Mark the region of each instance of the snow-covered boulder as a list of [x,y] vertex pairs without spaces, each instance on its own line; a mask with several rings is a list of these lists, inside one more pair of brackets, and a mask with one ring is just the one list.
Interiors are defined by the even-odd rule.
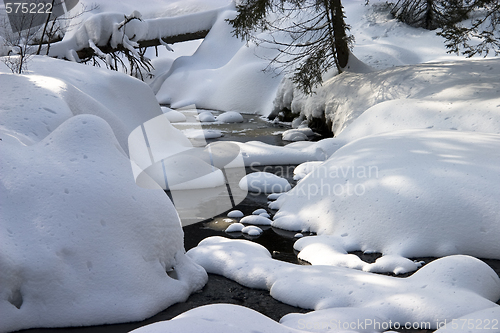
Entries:
[[135,184],[129,160],[118,143],[110,126],[101,118],[91,115],[78,115],[65,121],[38,143],[27,146],[0,141],[0,208],[2,215],[0,222],[0,331],[10,331],[33,327],[50,327],[92,325],[142,320],[175,303],[186,299],[190,293],[202,287],[207,279],[205,271],[184,255],[183,234],[178,216],[171,202],[162,190],[150,190],[141,188]]
[[[322,252],[310,251],[304,246],[299,257],[312,263],[327,260],[327,252],[334,256],[343,254],[343,260],[332,259],[330,263],[348,266],[345,259],[346,252],[357,250],[395,255],[394,259],[431,256],[443,256],[455,254],[467,254],[482,258],[500,259],[500,217],[497,204],[500,200],[500,135],[453,131],[407,130],[371,136],[357,140],[341,148],[325,163],[316,167],[291,191],[281,196],[270,205],[280,210],[274,216],[273,226],[291,230],[309,230],[321,235],[316,243],[321,243]],[[372,269],[381,270],[382,266],[391,267],[387,262]],[[331,236],[329,243],[322,237]],[[325,244],[331,249],[324,252]]]
[[258,193],[263,193],[267,194],[272,193],[279,193],[289,191],[291,188],[291,186],[287,180],[271,173],[265,172],[253,172],[243,177],[239,183],[239,187],[243,190]]
[[222,113],[217,117],[217,122],[228,123],[239,123],[244,122],[244,118],[243,117],[240,113],[233,111],[229,111]]

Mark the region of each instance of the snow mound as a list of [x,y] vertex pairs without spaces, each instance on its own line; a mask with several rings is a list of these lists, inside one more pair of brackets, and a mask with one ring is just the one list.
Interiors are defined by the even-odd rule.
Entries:
[[[342,249],[331,252],[337,257],[338,252],[357,250],[381,253],[409,258],[432,256],[437,257],[455,254],[467,254],[482,258],[500,259],[500,245],[497,240],[500,235],[500,218],[496,204],[500,200],[500,136],[494,134],[448,131],[407,130],[367,137],[355,141],[338,150],[328,161],[317,167],[291,191],[281,196],[269,207],[280,209],[274,216],[273,226],[289,230],[312,231],[320,235],[332,235],[330,247]],[[307,259],[305,253],[300,254],[305,260],[314,262],[314,252],[320,257],[319,252],[310,251]],[[377,271],[391,266],[386,262],[377,266]],[[323,260],[329,260],[322,253]]]
[[243,212],[242,212],[239,210],[232,210],[234,211],[230,211],[227,215],[228,217],[233,218],[240,218],[244,216]]
[[239,146],[246,166],[273,165],[283,165],[298,164],[309,161],[324,161],[339,148],[345,143],[335,138],[329,138],[316,142],[303,141],[291,143],[285,146],[275,146],[257,141],[249,141],[244,143],[238,142],[231,142]]
[[[272,114],[277,114],[285,108],[303,119],[322,118],[330,125],[334,135],[347,142],[367,135],[402,129],[416,128],[421,129],[430,128],[444,130],[455,129],[481,132],[500,133],[500,114],[498,93],[500,86],[498,79],[500,72],[500,59],[463,60],[451,62],[431,63],[397,67],[364,74],[345,72],[326,81],[317,89],[315,94],[306,96],[295,90],[292,83],[287,79],[281,83],[277,93]],[[359,121],[354,121],[369,108],[374,108]]]
[[[2,95],[2,104],[0,122],[0,130],[11,133],[26,144],[30,145],[41,140],[63,122],[74,115],[83,114],[92,114],[98,116],[108,122],[123,149],[127,152],[129,134],[137,127],[149,120],[163,114],[150,88],[144,83],[125,74],[104,69],[41,56],[33,56],[29,62],[30,75],[17,75],[0,73],[0,88],[7,93]],[[165,130],[169,132],[169,145],[189,145],[189,141],[176,129],[169,124],[165,123]]]
[[302,163],[296,167],[293,172],[294,174],[293,180],[300,180],[310,173],[314,170],[314,168],[323,163],[322,161],[309,161],[311,162],[306,162]]
[[279,193],[289,191],[291,188],[291,186],[287,180],[273,174],[266,172],[253,172],[243,177],[239,183],[239,187],[243,190],[258,193]]
[[244,227],[245,229],[245,226],[241,223],[232,223],[228,228],[227,227],[225,231],[226,233],[235,232],[241,232]]
[[259,215],[263,213],[267,213],[267,211],[265,209],[261,208],[259,209],[257,209],[252,212],[252,215]]
[[93,325],[142,320],[177,302],[184,301],[190,293],[202,287],[207,279],[206,272],[184,255],[183,234],[178,216],[171,202],[161,189],[153,190],[142,189],[135,184],[128,159],[120,147],[110,126],[101,118],[91,115],[78,115],[68,119],[38,143],[24,147],[0,141],[0,188],[2,217],[0,224],[2,250],[0,254],[0,331],[10,331],[34,327],[51,327]]
[[218,122],[227,123],[239,123],[244,122],[244,118],[243,117],[240,113],[233,111],[227,111],[217,116],[217,120]]
[[215,122],[216,120],[212,112],[208,111],[204,111],[199,114],[197,118],[200,122]]
[[287,141],[303,141],[308,140],[308,138],[315,135],[311,128],[306,127],[305,127],[300,128],[287,130],[282,134],[282,140]]
[[[280,323],[295,329],[313,329],[315,323],[364,322],[369,320],[387,323],[430,322],[431,328],[436,329],[439,322],[445,320],[449,321],[475,312],[498,307],[494,302],[500,297],[500,278],[487,264],[471,256],[457,255],[441,258],[430,263],[408,278],[398,278],[339,267],[320,265],[305,266],[297,265],[272,259],[270,253],[261,245],[244,240],[231,240],[220,237],[210,237],[200,242],[199,246],[190,250],[187,254],[209,272],[222,275],[248,287],[270,290],[271,296],[287,304],[315,310],[306,314],[288,314],[281,319]],[[367,332],[378,331],[373,327],[368,327]],[[316,330],[326,331],[328,327],[324,327]]]
[[162,111],[166,116],[168,120],[172,123],[184,122],[187,120],[185,115],[178,111],[165,107],[161,107]]
[[272,221],[270,219],[263,216],[257,215],[251,215],[243,217],[240,221],[242,223],[248,224],[265,225],[271,225]]
[[257,332],[266,333],[299,333],[304,331],[290,328],[280,324],[254,310],[241,306],[229,304],[212,304],[199,307],[188,311],[170,320],[154,323],[134,330],[133,333],[161,333],[168,332],[189,333],[193,332],[216,333],[253,333]]
[[258,236],[264,231],[260,228],[255,226],[247,226],[242,229],[241,228],[241,232],[249,235],[250,236]]
[[180,57],[175,60],[169,69],[161,78],[164,82],[156,94],[158,101],[162,104],[170,104],[174,109],[194,104],[199,108],[217,110],[266,115],[271,111],[272,103],[280,78],[274,75],[263,71],[268,65],[268,61],[262,57],[270,57],[269,53],[277,52],[269,49],[258,50],[254,43],[246,43],[233,36],[232,28],[226,20],[234,18],[237,13],[233,10],[229,10],[219,14],[217,20],[210,31],[194,54],[188,57]]

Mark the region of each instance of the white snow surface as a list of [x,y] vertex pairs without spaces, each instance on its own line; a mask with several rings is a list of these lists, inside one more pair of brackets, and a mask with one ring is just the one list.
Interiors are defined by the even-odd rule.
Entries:
[[260,215],[250,215],[244,217],[239,221],[242,223],[248,224],[263,225],[271,225],[272,221],[268,218]]
[[500,59],[472,59],[450,62],[430,63],[390,68],[369,73],[357,73],[347,72],[329,79],[310,96],[305,96],[294,90],[289,81],[283,81],[274,102],[274,114],[285,107],[306,119],[325,117],[330,124],[334,135],[346,143],[367,135],[408,128],[475,131],[481,132],[500,133],[500,84],[497,78],[500,74]]
[[275,50],[258,49],[252,42],[248,44],[232,36],[232,29],[226,20],[232,18],[237,14],[234,10],[228,10],[220,14],[209,33],[192,56],[177,58],[161,78],[164,82],[156,95],[159,102],[178,108],[194,104],[199,108],[267,115],[271,111],[272,103],[280,78],[270,73],[265,73],[261,71],[267,67],[268,60],[261,58]]
[[284,326],[265,316],[254,310],[241,306],[229,304],[212,304],[199,307],[185,312],[171,320],[154,323],[134,330],[133,333],[153,333],[176,332],[232,333],[236,332],[241,333],[253,333],[257,332],[266,333],[302,333],[303,331]]
[[227,123],[239,123],[244,122],[244,118],[243,117],[240,113],[233,111],[228,111],[223,113],[222,113],[216,118],[218,122]]
[[239,210],[234,210],[230,211],[227,215],[228,217],[235,218],[240,218],[244,216],[243,212],[242,212]]
[[[500,259],[500,246],[497,240],[500,235],[500,217],[496,203],[500,200],[500,139],[500,135],[455,131],[406,130],[366,137],[352,142],[338,150],[328,161],[317,167],[291,191],[281,196],[269,206],[279,210],[274,217],[273,226],[290,230],[306,230],[316,232],[318,241],[308,246],[331,247],[331,258],[324,252],[310,251],[302,247],[300,257],[312,263],[329,263],[350,267],[346,255],[339,257],[342,252],[357,250],[395,255],[394,259],[431,256],[443,256],[455,254],[469,254],[477,257]],[[302,240],[312,242],[310,238]]]
[[279,193],[289,191],[291,188],[291,186],[287,180],[271,173],[265,172],[253,172],[243,177],[239,183],[239,187],[243,190],[251,192],[260,193],[264,193],[268,194],[273,193]]
[[259,236],[263,231],[262,229],[256,226],[247,226],[243,228],[242,227],[241,232],[247,234],[251,236]]
[[235,232],[241,232],[244,227],[245,229],[245,226],[241,223],[232,223],[232,224],[228,226],[225,230],[226,233]]
[[[26,328],[92,325],[142,320],[188,297],[190,293],[201,288],[207,280],[205,271],[184,255],[183,236],[178,215],[165,193],[157,186],[153,189],[143,189],[136,185],[128,154],[128,134],[146,121],[162,113],[153,93],[145,83],[124,74],[45,57],[32,57],[27,75],[13,75],[1,66],[0,85],[4,93],[0,105],[0,169],[0,208],[2,215],[0,222],[0,312],[2,316],[0,331],[10,331]],[[171,151],[191,148],[189,141],[165,119],[161,143]]]
[[[0,183],[2,218],[0,222],[0,312],[2,316],[0,331],[9,331],[33,327],[51,327],[91,325],[142,320],[175,303],[186,299],[190,293],[202,287],[207,279],[206,273],[184,255],[183,236],[178,216],[168,197],[160,190],[146,190],[137,186],[132,175],[129,160],[120,147],[111,128],[103,119],[93,115],[77,115],[65,121],[42,140],[30,146],[22,146],[1,142]],[[170,277],[165,271],[175,270],[176,277]]]
[[[83,114],[94,114],[104,119],[109,124],[123,149],[128,152],[128,134],[143,123],[161,114],[161,110],[148,86],[142,82],[125,74],[103,69],[45,57],[35,56],[29,62],[30,75],[13,75],[4,71],[0,72],[0,84],[3,92],[1,105],[0,130],[10,133],[26,144],[30,145],[41,140],[66,120],[74,115]],[[182,145],[189,146],[189,141],[177,130],[165,123],[171,139]]]
[[[459,255],[449,256],[433,261],[408,278],[398,278],[353,270],[346,268],[321,265],[303,266],[275,260],[263,246],[244,240],[231,240],[220,237],[209,237],[186,253],[210,273],[220,274],[251,288],[267,289],[274,298],[288,304],[316,310],[306,314],[288,314],[279,321],[283,325],[297,329],[307,329],[325,333],[332,321],[355,322],[367,320],[398,323],[430,322],[434,329],[439,321],[456,319],[479,311],[499,310],[495,302],[500,296],[500,280],[495,272],[483,262],[470,256]],[[356,331],[372,332],[377,330],[371,327],[363,331],[356,326]],[[314,325],[318,323],[327,323],[327,326]]]

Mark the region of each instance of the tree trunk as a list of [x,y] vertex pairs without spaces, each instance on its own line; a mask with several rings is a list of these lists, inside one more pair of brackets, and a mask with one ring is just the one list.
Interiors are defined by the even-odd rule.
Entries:
[[332,12],[333,24],[335,41],[336,57],[337,55],[338,66],[340,70],[344,69],[347,66],[349,57],[349,50],[346,31],[346,25],[344,19],[343,6],[342,8],[341,0],[330,0],[330,9]]

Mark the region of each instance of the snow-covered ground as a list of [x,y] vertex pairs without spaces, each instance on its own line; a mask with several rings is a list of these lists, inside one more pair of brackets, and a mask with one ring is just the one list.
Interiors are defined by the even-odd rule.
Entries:
[[[207,277],[205,271],[185,256],[183,244],[183,234],[178,215],[169,199],[161,189],[144,189],[136,185],[128,155],[127,142],[129,131],[162,112],[153,94],[146,84],[123,74],[51,58],[37,57],[30,62],[31,73],[27,75],[13,75],[5,68],[0,69],[0,83],[3,94],[0,106],[0,191],[2,216],[0,220],[0,332],[33,327],[50,327],[92,325],[144,319],[177,302],[182,301],[205,284]],[[177,129],[166,127],[173,135],[164,144],[179,146],[189,142]]]
[[[262,71],[273,51],[234,39],[225,19],[235,16],[234,4],[226,0],[152,1],[100,1],[100,8],[81,17],[85,22],[52,51],[63,53],[91,40],[96,46],[114,36],[113,25],[138,9],[145,19],[126,32],[131,41],[151,37],[153,27],[179,28],[175,34],[213,27],[206,39],[172,46],[174,53],[161,51],[148,85],[121,73],[43,57],[32,57],[26,75],[14,75],[0,62],[0,84],[3,93],[0,103],[0,210],[0,332],[25,328],[103,324],[143,319],[183,299],[206,283],[206,271],[221,274],[249,287],[265,289],[282,302],[313,310],[305,315],[289,314],[279,324],[249,309],[228,305],[211,305],[192,310],[172,320],[144,327],[139,332],[174,331],[232,332],[236,331],[291,332],[322,331],[379,332],[416,323],[443,332],[463,332],[452,323],[480,321],[498,332],[500,280],[494,271],[475,257],[500,259],[500,216],[497,205],[500,200],[500,59],[465,59],[447,55],[442,39],[432,31],[410,28],[390,18],[381,0],[366,7],[363,0],[344,1],[348,21],[356,40],[352,54],[369,66],[329,78],[313,97],[302,96],[283,77]],[[294,244],[299,256],[313,265],[298,266],[272,259],[267,249],[249,241],[208,238],[185,255],[179,217],[168,197],[147,177],[150,190],[136,185],[137,177],[156,154],[173,155],[194,148],[186,136],[206,138],[207,132],[187,132],[189,113],[159,107],[158,101],[176,108],[185,106],[266,115],[288,108],[299,117],[293,124],[324,115],[331,124],[336,137],[316,142],[295,142],[280,148],[259,142],[227,143],[241,154],[242,166],[315,162],[297,167],[298,185],[284,194],[270,196],[270,208],[279,209],[271,222],[265,210],[240,219],[241,223],[273,226],[298,232],[311,231],[318,235],[303,237]],[[190,179],[210,174],[203,186],[225,185],[221,171],[206,161],[188,158],[175,161],[182,168],[178,182],[197,187]],[[289,182],[257,174],[243,179],[240,186],[267,192],[269,184],[288,190]],[[404,273],[417,270],[422,263],[411,259],[420,256],[442,256],[407,278],[385,277],[374,272]],[[142,138],[152,125],[163,125],[156,141],[148,144],[130,139],[131,132]],[[216,118],[205,112],[198,120],[216,123],[242,120],[235,113],[222,114]],[[226,232],[240,231],[257,236],[263,229],[234,222]],[[384,255],[371,265],[348,252],[357,250]],[[305,139],[308,128],[285,133],[285,139]],[[184,133],[170,125],[175,121]]]

